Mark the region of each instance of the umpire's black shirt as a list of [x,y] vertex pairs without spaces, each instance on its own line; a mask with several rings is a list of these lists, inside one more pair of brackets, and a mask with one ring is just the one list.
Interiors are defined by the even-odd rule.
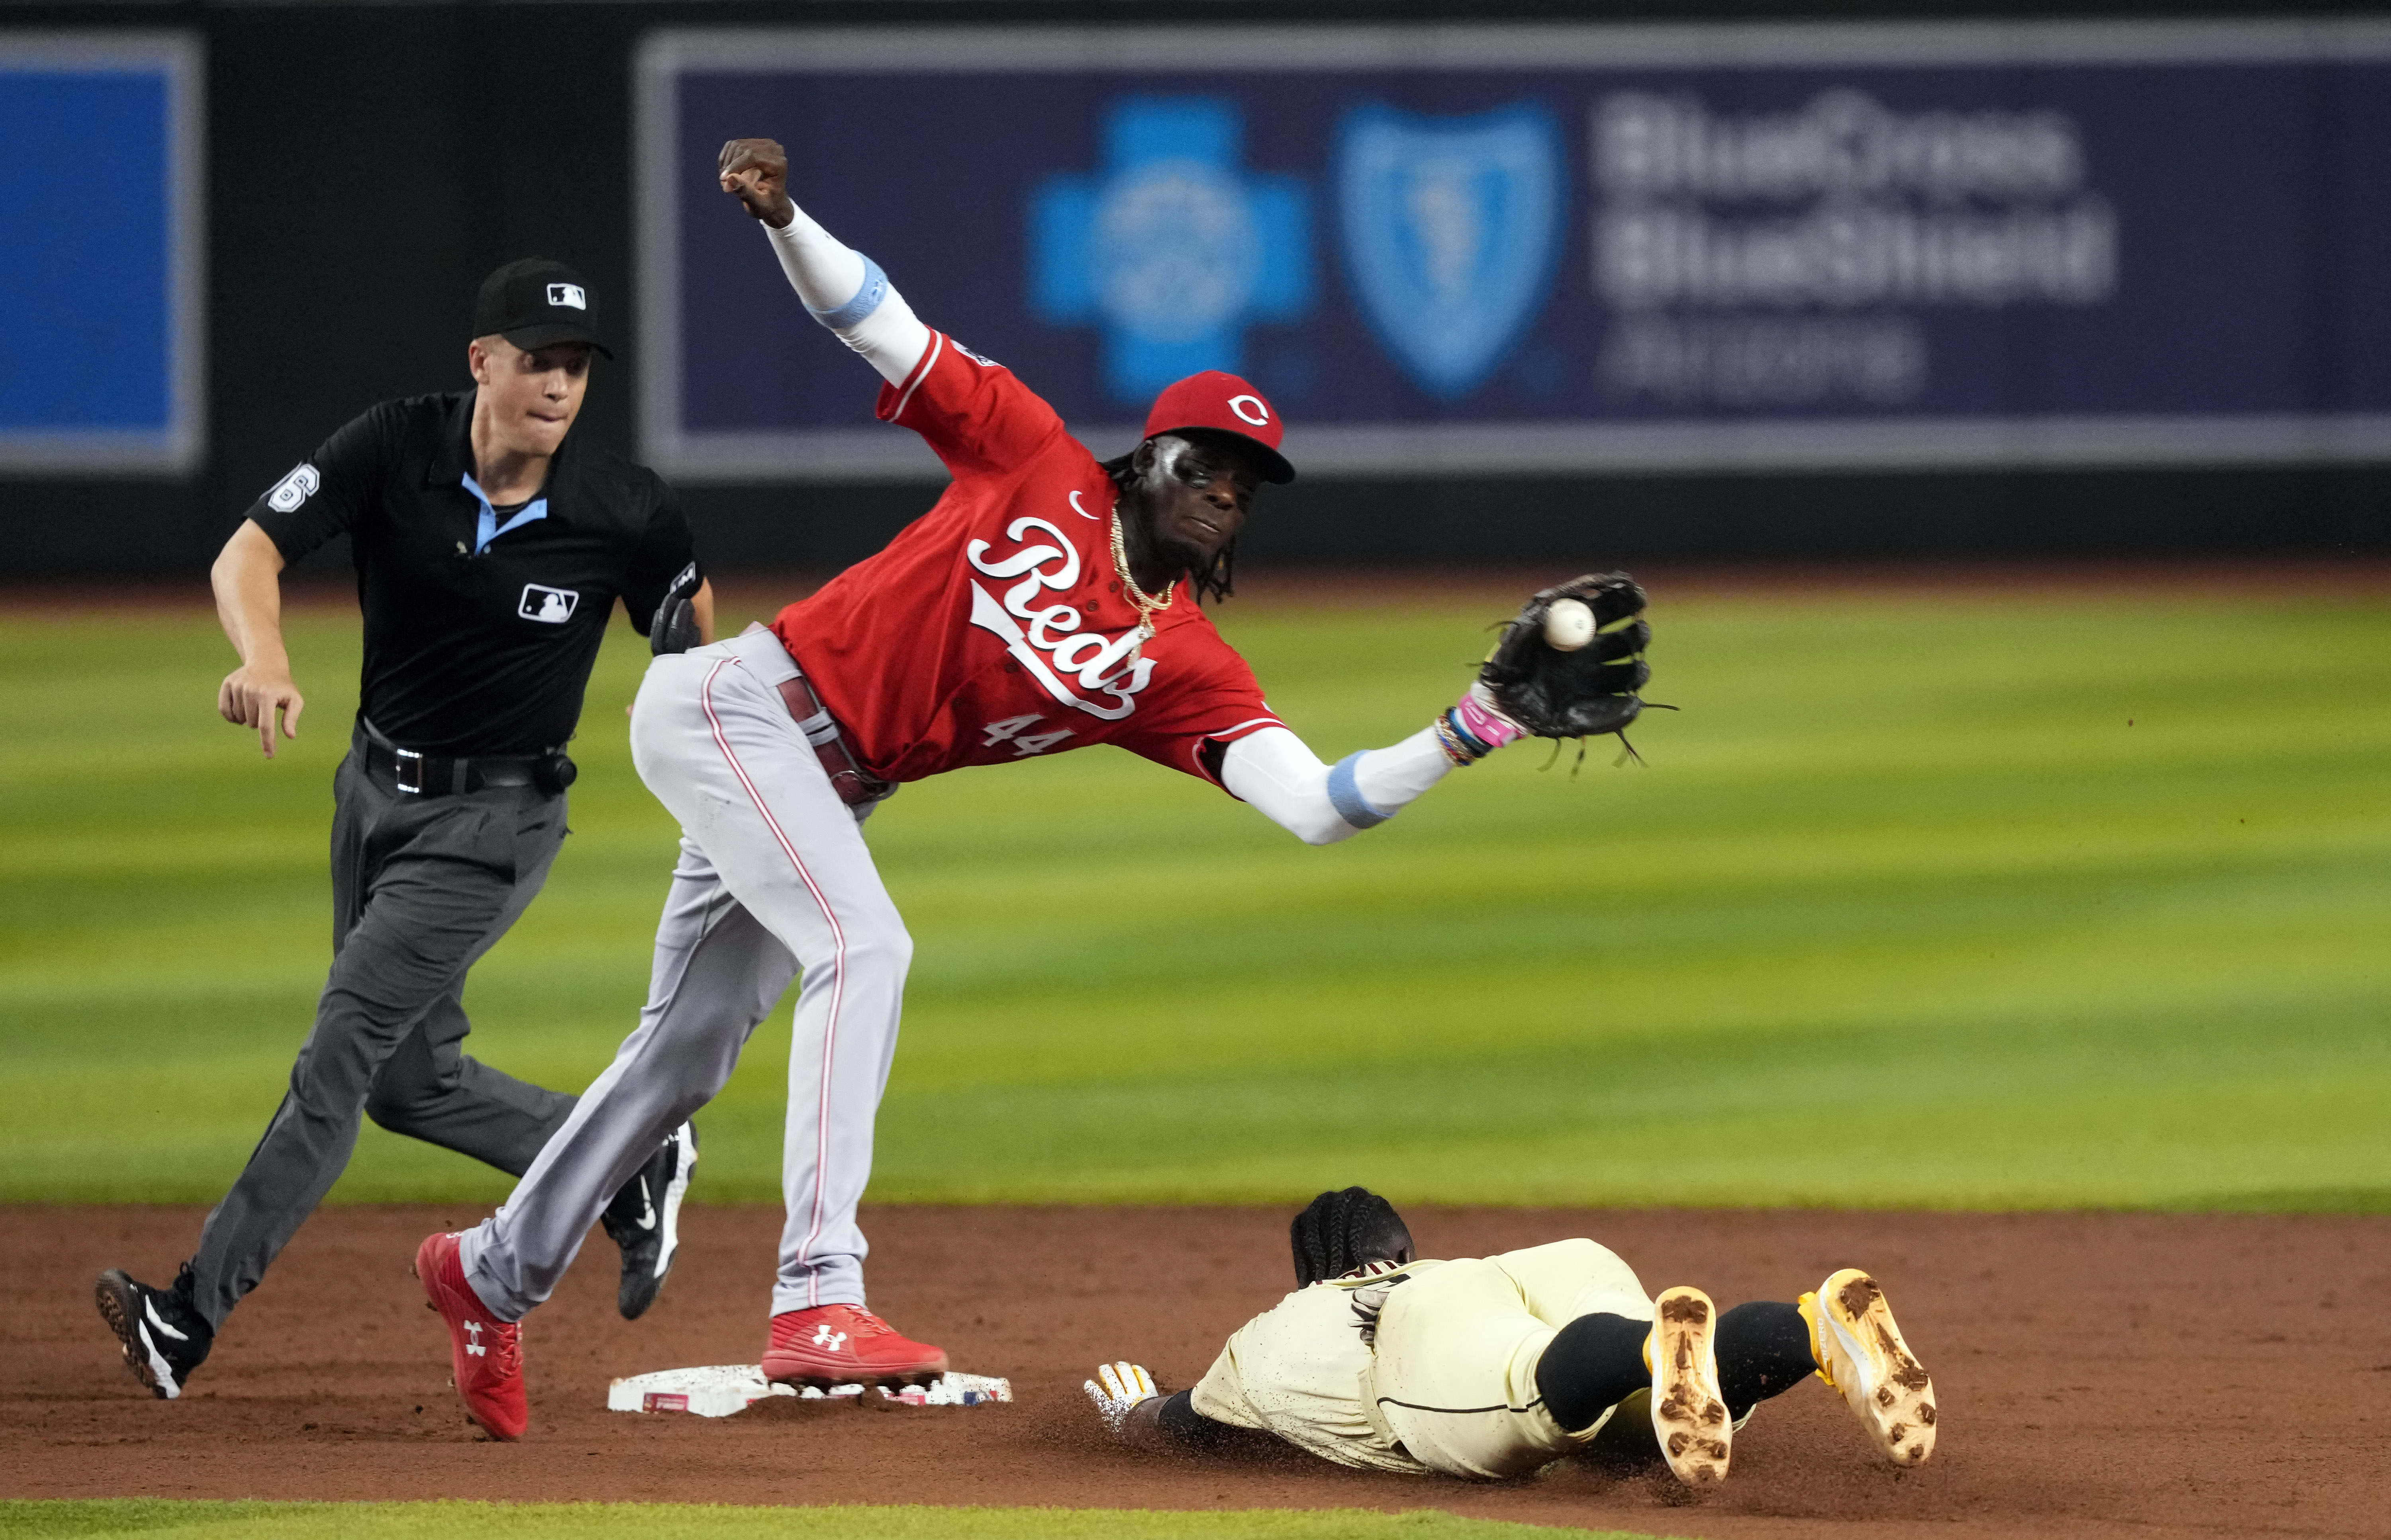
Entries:
[[410,751],[441,756],[535,755],[561,747],[573,734],[607,619],[618,595],[640,629],[693,557],[691,532],[673,494],[654,472],[567,436],[531,503],[490,511],[468,483],[473,468],[470,439],[474,391],[383,402],[342,428],[248,510],[290,562],[343,531],[351,535],[364,622],[360,712],[386,738]]

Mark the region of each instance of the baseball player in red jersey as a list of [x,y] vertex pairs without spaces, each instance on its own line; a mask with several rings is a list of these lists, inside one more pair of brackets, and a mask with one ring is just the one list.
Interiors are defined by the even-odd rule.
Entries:
[[525,1422],[518,1321],[553,1290],[603,1204],[665,1135],[717,1094],[752,1030],[799,975],[784,1152],[785,1220],[763,1369],[780,1382],[896,1384],[937,1376],[949,1363],[942,1349],[907,1339],[866,1308],[857,1206],[870,1170],[873,1122],[893,1055],[911,943],[861,837],[862,818],[899,784],[954,769],[1109,743],[1221,786],[1311,844],[1331,843],[1386,820],[1443,776],[1521,734],[1480,687],[1403,742],[1324,764],[1270,709],[1246,663],[1218,635],[1197,600],[1228,592],[1234,545],[1261,482],[1291,481],[1278,414],[1253,385],[1223,372],[1198,374],[1162,391],[1136,451],[1107,465],[1070,436],[1055,411],[1006,369],[923,325],[876,265],[836,240],[789,200],[781,147],[751,138],[725,146],[720,181],[759,222],[805,306],[883,376],[877,417],[921,434],[954,477],[937,505],[882,550],[747,635],[654,660],[631,713],[635,767],[685,830],[640,1023],[496,1216],[472,1231],[426,1238],[417,1270],[450,1328],[456,1380],[471,1415],[496,1437],[518,1437]]

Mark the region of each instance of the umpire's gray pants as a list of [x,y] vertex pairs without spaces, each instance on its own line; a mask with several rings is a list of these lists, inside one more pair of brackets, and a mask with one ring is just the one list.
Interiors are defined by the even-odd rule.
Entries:
[[633,762],[646,785],[684,827],[681,852],[657,935],[649,999],[638,1026],[498,1213],[461,1241],[461,1262],[473,1290],[499,1319],[517,1320],[552,1292],[604,1205],[667,1134],[713,1097],[728,1079],[748,1037],[803,967],[790,1066],[783,1161],[785,1220],[772,1303],[774,1315],[834,1303],[862,1304],[865,1242],[854,1217],[871,1166],[874,1119],[892,1060],[912,943],[877,874],[853,811],[842,802],[774,687],[798,672],[774,635],[763,631],[652,661],[632,711]]
[[571,1111],[575,1098],[519,1081],[465,1056],[460,1046],[471,1027],[460,1000],[468,969],[517,919],[542,885],[565,834],[565,798],[524,786],[429,798],[402,794],[369,776],[355,745],[336,774],[331,848],[335,915],[334,958],[313,1028],[298,1056],[285,1097],[232,1188],[207,1218],[192,1266],[196,1308],[219,1326],[336,1181],[353,1153],[362,1112],[382,1126],[471,1156],[520,1174]]

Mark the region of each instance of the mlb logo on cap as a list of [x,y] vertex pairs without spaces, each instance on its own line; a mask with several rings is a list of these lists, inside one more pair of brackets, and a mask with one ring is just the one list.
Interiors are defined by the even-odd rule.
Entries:
[[1188,377],[1166,388],[1157,398],[1146,422],[1145,437],[1188,429],[1202,429],[1233,434],[1260,448],[1267,480],[1276,484],[1293,481],[1296,471],[1279,452],[1284,431],[1278,414],[1264,396],[1247,381],[1233,374],[1212,369]]
[[472,337],[499,336],[528,353],[561,342],[586,343],[601,355],[612,357],[614,353],[599,339],[591,293],[581,275],[564,263],[547,258],[527,258],[501,265],[485,278],[477,296]]

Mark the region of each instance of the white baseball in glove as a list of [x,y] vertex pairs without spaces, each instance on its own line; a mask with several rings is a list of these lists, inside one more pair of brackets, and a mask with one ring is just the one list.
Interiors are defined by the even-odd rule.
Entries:
[[1160,1395],[1155,1382],[1145,1367],[1127,1361],[1102,1365],[1095,1370],[1095,1378],[1083,1382],[1083,1389],[1109,1431],[1118,1437],[1121,1433],[1126,1417],[1134,1406]]

